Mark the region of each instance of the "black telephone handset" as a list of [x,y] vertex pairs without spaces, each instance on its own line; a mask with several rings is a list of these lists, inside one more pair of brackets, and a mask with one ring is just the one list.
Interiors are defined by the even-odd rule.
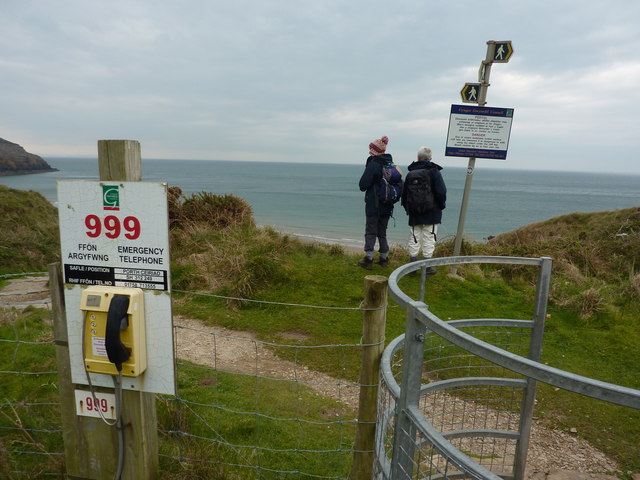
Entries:
[[107,315],[107,319],[105,339],[105,346],[109,361],[114,364],[119,372],[122,370],[122,363],[127,361],[130,356],[130,352],[120,339],[120,331],[128,328],[128,318],[127,311],[129,307],[130,297],[126,295],[114,295],[110,303]]

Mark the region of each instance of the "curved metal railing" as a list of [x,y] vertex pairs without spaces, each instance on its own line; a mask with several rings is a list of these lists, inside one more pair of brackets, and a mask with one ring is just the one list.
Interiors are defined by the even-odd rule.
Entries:
[[[466,256],[430,259],[404,265],[395,270],[389,278],[389,294],[407,313],[405,334],[393,340],[385,349],[381,365],[381,383],[378,406],[375,478],[383,479],[470,478],[478,479],[523,478],[534,404],[536,380],[573,392],[631,408],[640,409],[640,391],[584,377],[540,363],[540,357],[552,263],[550,258]],[[539,269],[532,319],[472,319],[444,321],[430,311],[424,301],[426,282],[425,268],[463,264],[497,264],[530,266]],[[400,289],[397,281],[414,270],[422,273],[419,300],[414,300]]]

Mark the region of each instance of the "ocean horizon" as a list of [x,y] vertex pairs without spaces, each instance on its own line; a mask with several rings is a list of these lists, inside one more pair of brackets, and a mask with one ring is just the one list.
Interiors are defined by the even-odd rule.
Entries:
[[[142,159],[142,180],[150,182],[162,182],[181,188],[185,196],[205,192],[221,195],[230,194],[243,198],[251,204],[256,222],[305,239],[360,248],[364,245],[364,193],[359,191],[358,182],[365,164],[335,164],[256,162],[208,160],[168,160]],[[464,231],[465,238],[478,242],[532,223],[574,212],[594,212],[640,206],[640,175],[626,175],[602,173],[513,170],[477,167],[473,176]],[[98,161],[94,158],[48,158],[47,162],[59,171],[35,174],[0,177],[0,184],[16,189],[37,191],[57,206],[57,179],[99,180]],[[448,166],[446,159],[439,163],[448,190],[447,205],[439,231],[439,241],[456,235],[467,167]],[[397,204],[387,232],[391,245],[405,245],[410,232],[404,210]],[[406,165],[398,164],[406,174]]]

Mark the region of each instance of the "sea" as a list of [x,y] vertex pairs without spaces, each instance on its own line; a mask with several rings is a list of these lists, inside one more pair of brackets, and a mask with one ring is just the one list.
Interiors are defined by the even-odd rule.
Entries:
[[[256,223],[306,239],[358,248],[364,245],[364,195],[357,186],[365,165],[228,161],[142,159],[142,181],[165,182],[170,186],[179,186],[187,197],[204,191],[219,195],[231,194],[244,198],[252,207]],[[464,222],[464,238],[478,242],[529,224],[572,212],[592,212],[640,206],[640,175],[627,175],[604,173],[532,171],[476,167],[468,195],[468,207]],[[47,163],[59,171],[27,175],[0,176],[0,184],[16,189],[37,191],[57,206],[57,179],[99,180],[97,158],[47,158]],[[438,234],[438,240],[454,237],[458,228],[467,169],[462,167],[446,167],[441,171],[448,189],[446,207]],[[410,232],[404,210],[398,203],[388,229],[389,242],[393,245],[405,245]],[[406,172],[406,165],[398,165]]]

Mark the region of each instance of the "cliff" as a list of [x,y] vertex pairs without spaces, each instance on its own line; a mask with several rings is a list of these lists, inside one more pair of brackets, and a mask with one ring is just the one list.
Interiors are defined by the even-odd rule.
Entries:
[[56,171],[57,169],[53,168],[43,159],[40,156],[26,152],[23,147],[19,145],[0,138],[0,176],[12,175],[16,175]]

